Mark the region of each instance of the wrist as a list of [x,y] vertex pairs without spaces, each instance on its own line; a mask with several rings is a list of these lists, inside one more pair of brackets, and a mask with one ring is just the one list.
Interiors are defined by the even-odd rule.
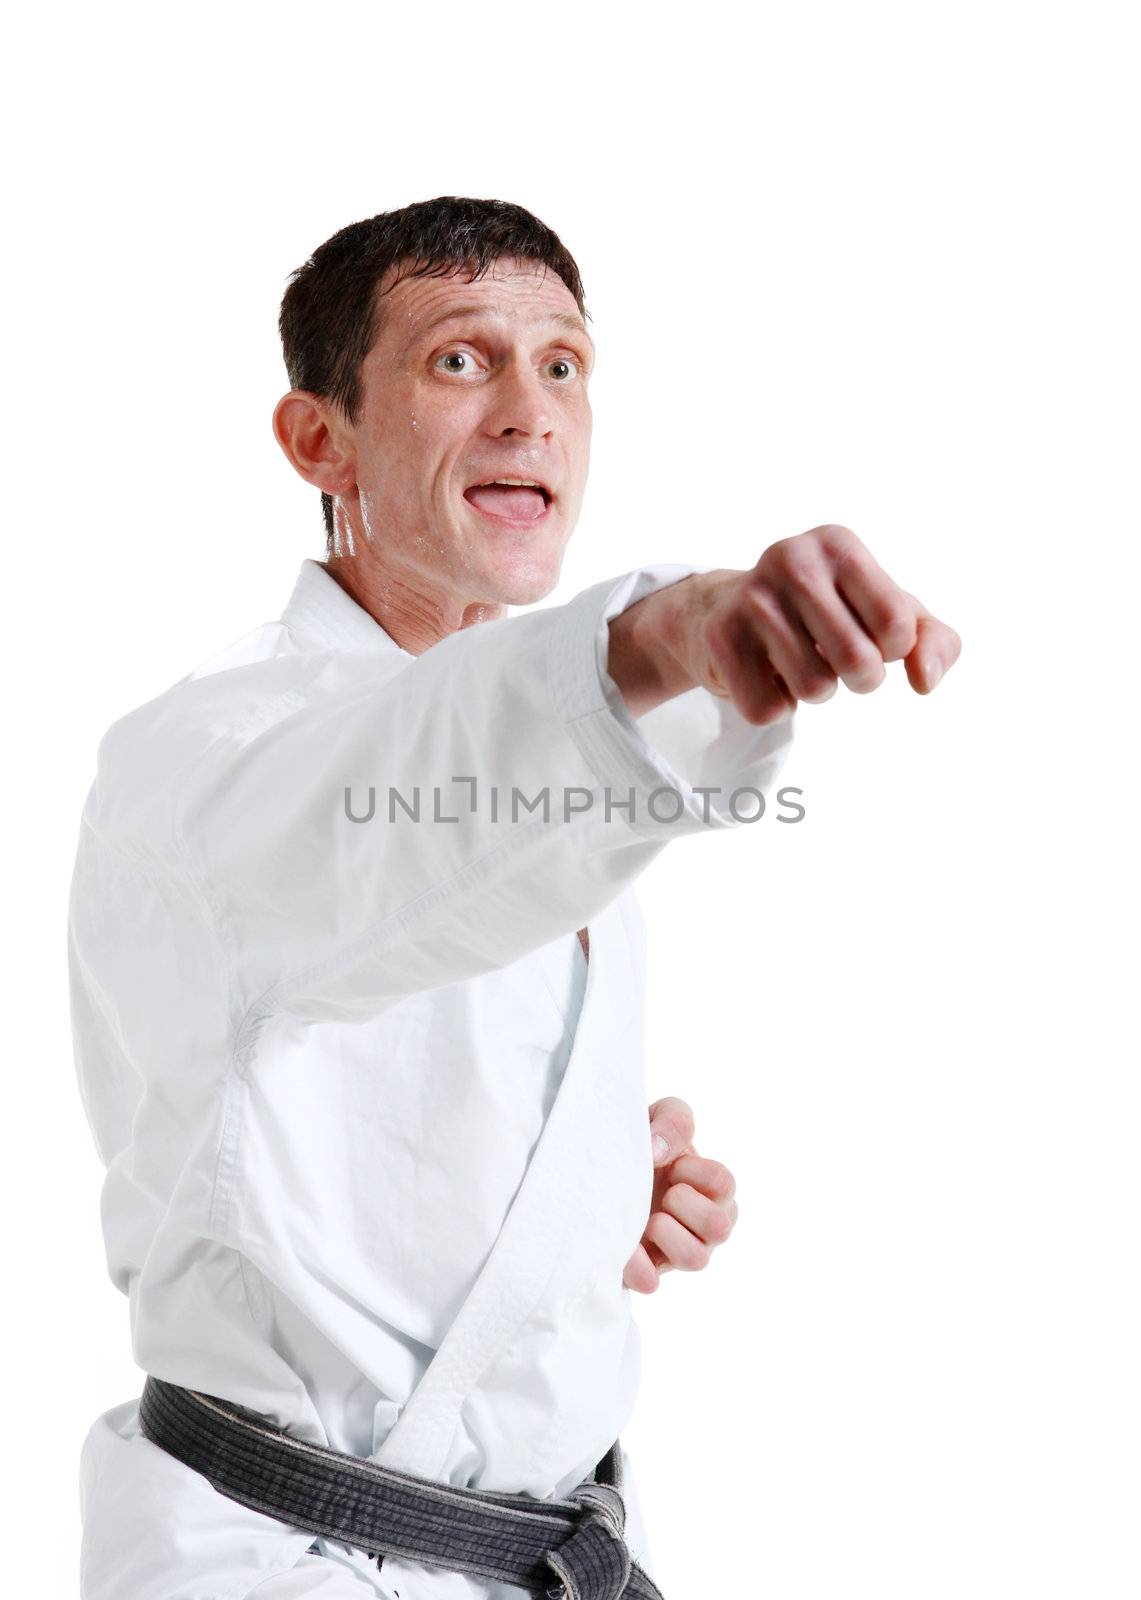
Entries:
[[607,669],[634,718],[706,681],[702,664],[705,655],[700,645],[700,626],[728,578],[739,576],[726,568],[704,573],[694,573],[640,600],[610,621]]

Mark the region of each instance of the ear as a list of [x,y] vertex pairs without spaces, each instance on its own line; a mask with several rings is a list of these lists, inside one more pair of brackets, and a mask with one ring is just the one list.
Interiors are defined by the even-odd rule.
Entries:
[[349,426],[333,403],[306,391],[292,390],[278,402],[273,415],[273,428],[276,439],[293,467],[305,481],[332,496],[343,496],[355,487],[355,454]]

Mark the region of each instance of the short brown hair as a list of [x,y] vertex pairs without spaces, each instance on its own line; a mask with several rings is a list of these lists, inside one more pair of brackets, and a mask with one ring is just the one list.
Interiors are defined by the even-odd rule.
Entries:
[[[344,227],[318,247],[307,262],[292,274],[281,305],[279,325],[290,386],[336,402],[350,422],[357,421],[361,399],[360,368],[380,332],[377,287],[392,269],[399,269],[389,288],[408,276],[446,276],[460,268],[470,268],[472,280],[485,274],[495,260],[509,257],[540,262],[561,277],[584,317],[588,316],[577,264],[553,231],[521,206],[499,201],[446,196],[409,205]],[[333,551],[333,501],[326,493],[321,494],[328,549]]]

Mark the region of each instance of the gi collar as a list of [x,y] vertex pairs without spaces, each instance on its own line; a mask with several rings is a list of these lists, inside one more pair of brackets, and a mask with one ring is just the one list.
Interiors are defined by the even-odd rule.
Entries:
[[326,648],[384,651],[392,651],[412,659],[365,609],[356,602],[318,561],[307,557],[303,562],[281,620],[299,641]]

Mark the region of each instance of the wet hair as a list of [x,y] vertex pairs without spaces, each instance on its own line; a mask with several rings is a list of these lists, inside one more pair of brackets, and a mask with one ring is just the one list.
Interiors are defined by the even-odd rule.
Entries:
[[[309,260],[292,274],[282,302],[279,321],[285,364],[291,386],[337,403],[350,424],[360,419],[362,363],[377,339],[381,328],[378,286],[390,271],[398,269],[384,293],[408,276],[447,276],[458,269],[469,268],[472,281],[484,275],[495,261],[509,257],[538,262],[560,276],[585,318],[584,294],[577,265],[556,234],[526,209],[503,201],[444,196],[402,207],[343,227],[315,250]],[[333,498],[323,492],[321,498],[329,553],[334,550]]]

